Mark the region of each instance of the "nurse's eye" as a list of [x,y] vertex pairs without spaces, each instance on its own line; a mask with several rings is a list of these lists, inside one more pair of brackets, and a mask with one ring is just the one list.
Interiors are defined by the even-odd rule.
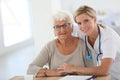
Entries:
[[87,19],[83,21],[85,22],[83,23],[88,23],[90,21]]
[[79,22],[76,24],[81,25],[81,23]]

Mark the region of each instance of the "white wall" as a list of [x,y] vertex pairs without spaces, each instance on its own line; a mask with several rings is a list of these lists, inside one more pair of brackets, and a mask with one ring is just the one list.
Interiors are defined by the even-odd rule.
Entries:
[[117,12],[115,11],[120,11],[120,6],[119,8],[120,3],[119,5],[120,1],[120,0],[61,0],[62,5],[62,9],[68,10],[72,12],[77,8],[82,5],[87,4],[85,5],[89,5],[96,9],[107,10],[111,10]]
[[30,0],[32,10],[33,20],[34,34],[35,41],[36,53],[38,53],[45,44],[52,39],[53,39],[54,36],[53,31],[53,27],[51,25],[51,17],[52,13],[51,4],[51,0]]

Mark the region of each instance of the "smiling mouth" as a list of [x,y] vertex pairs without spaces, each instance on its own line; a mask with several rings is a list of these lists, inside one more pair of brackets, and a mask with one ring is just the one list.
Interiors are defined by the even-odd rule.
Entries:
[[62,33],[59,35],[65,35],[67,33]]
[[87,29],[82,31],[84,32],[85,33],[89,30]]

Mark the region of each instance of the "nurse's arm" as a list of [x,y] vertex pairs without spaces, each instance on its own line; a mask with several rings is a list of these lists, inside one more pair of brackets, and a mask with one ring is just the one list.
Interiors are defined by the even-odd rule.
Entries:
[[113,62],[113,59],[111,58],[103,58],[101,61],[101,65],[100,66],[92,67],[86,67],[88,68],[84,67],[77,67],[76,65],[74,69],[73,67],[73,72],[77,72],[79,74],[92,75],[94,75],[99,76],[97,75],[101,76],[105,76],[109,74],[109,71],[111,66]]
[[59,69],[63,70],[61,71],[59,72],[61,73],[66,73],[64,72],[71,73],[77,73],[79,75],[92,75],[101,76],[105,76],[109,74],[109,71],[111,66],[113,62],[113,59],[111,58],[103,58],[101,61],[101,65],[100,66],[90,67],[83,67],[75,66],[70,64],[66,64],[68,63],[62,65]]

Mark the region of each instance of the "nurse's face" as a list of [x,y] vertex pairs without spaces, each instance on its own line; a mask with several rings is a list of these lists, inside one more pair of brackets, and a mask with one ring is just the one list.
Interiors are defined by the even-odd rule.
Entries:
[[80,30],[87,36],[93,35],[91,34],[95,32],[92,31],[94,31],[96,22],[96,18],[93,18],[84,13],[82,14],[80,14],[80,15],[76,17],[76,21]]

